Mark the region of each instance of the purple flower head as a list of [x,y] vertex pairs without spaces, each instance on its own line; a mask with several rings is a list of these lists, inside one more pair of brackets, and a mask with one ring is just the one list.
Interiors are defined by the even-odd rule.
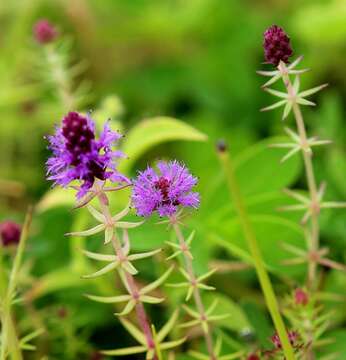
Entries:
[[273,25],[267,29],[264,34],[264,43],[263,43],[266,62],[274,65],[274,67],[278,65],[280,61],[287,63],[289,62],[289,57],[292,56],[293,52],[290,45],[290,39],[287,35],[282,28],[276,25]]
[[44,19],[37,21],[33,28],[34,36],[37,42],[41,44],[46,44],[51,42],[54,41],[58,34],[56,28],[47,20]]
[[95,179],[105,180],[109,179],[114,182],[122,182],[129,183],[128,179],[116,170],[116,160],[124,156],[122,152],[118,151],[113,151],[112,147],[121,137],[121,135],[112,131],[109,126],[108,122],[105,124],[98,140],[95,137],[95,125],[88,115],[85,117],[75,112],[70,112],[62,119],[62,126],[57,128],[55,134],[47,137],[49,142],[49,148],[53,154],[47,161],[47,170],[48,180],[53,180],[55,185],[59,185],[65,187],[73,180],[78,180],[83,181],[76,196],[80,198],[86,194],[89,189],[93,186]]
[[193,177],[185,166],[177,161],[164,162],[162,161],[157,164],[158,173],[151,167],[149,167],[138,175],[133,184],[132,201],[135,208],[139,216],[150,216],[153,212],[157,211],[160,216],[170,216],[175,214],[180,206],[197,208],[199,205],[199,193],[190,191],[197,183],[197,178]]
[[5,221],[1,223],[0,224],[0,238],[3,245],[4,246],[16,245],[19,243],[21,232],[21,226],[16,223],[12,221]]

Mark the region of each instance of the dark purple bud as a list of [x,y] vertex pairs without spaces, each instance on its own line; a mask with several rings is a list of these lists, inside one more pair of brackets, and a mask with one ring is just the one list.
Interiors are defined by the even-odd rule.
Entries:
[[222,153],[226,151],[227,151],[228,147],[226,141],[222,139],[221,139],[217,141],[216,146],[218,152],[222,152]]
[[20,225],[12,221],[5,221],[0,224],[0,236],[3,246],[7,246],[16,245],[20,242],[21,229]]
[[264,49],[264,53],[266,62],[277,66],[281,60],[286,63],[290,62],[289,61],[289,57],[292,56],[293,52],[290,45],[290,39],[287,35],[282,28],[276,25],[273,25],[267,29],[264,33],[264,44],[263,42]]
[[302,305],[304,306],[308,304],[309,300],[308,294],[302,289],[301,288],[297,288],[295,291],[294,296],[295,304],[298,305]]
[[33,28],[34,36],[37,42],[41,44],[45,44],[53,42],[56,38],[58,34],[56,28],[47,20],[44,19],[37,21]]

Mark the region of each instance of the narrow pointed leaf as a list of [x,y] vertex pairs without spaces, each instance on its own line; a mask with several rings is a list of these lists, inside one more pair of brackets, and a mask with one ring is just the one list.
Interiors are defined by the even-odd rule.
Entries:
[[103,254],[92,252],[85,250],[83,250],[83,254],[87,256],[88,258],[101,261],[105,261],[109,262],[118,260],[117,259],[117,256],[113,255]]
[[194,289],[191,285],[188,289],[187,295],[186,296],[185,301],[189,301],[191,297],[193,294]]
[[165,241],[165,243],[174,248],[181,250],[181,249],[180,245],[169,241]]
[[178,288],[182,287],[186,287],[190,286],[190,283],[186,282],[182,282],[180,283],[172,283],[174,284],[170,283],[164,285],[168,287]]
[[215,349],[215,353],[217,354],[218,357],[220,355],[222,348],[222,338],[219,336],[216,341]]
[[126,261],[124,262],[122,262],[121,265],[125,271],[126,271],[130,274],[132,275],[136,275],[138,272],[138,270],[130,263],[132,262]]
[[120,228],[125,229],[135,228],[143,224],[145,222],[143,221],[139,222],[118,222],[116,223],[116,227]]
[[93,207],[92,205],[88,205],[87,208],[92,216],[98,221],[102,223],[105,223],[106,220],[104,215]]
[[155,250],[148,252],[136,254],[131,255],[128,257],[130,261],[131,260],[137,260],[145,258],[150,257],[162,251],[161,247],[160,249]]
[[288,66],[289,71],[290,70],[293,69],[300,63],[303,58],[302,54],[301,56],[300,56]]
[[288,98],[288,94],[284,92],[278,91],[274,89],[269,88],[265,87],[267,88],[264,88],[264,92],[265,91],[271,94],[280,98],[288,99],[286,98]]
[[261,112],[268,111],[275,109],[286,104],[287,102],[286,98],[285,100],[282,100],[275,103],[269,106],[265,107],[260,110]]
[[76,232],[67,233],[64,235],[69,236],[88,236],[93,235],[102,231],[105,229],[105,225],[104,224],[100,224],[90,229],[84,231]]
[[193,230],[186,241],[187,244],[190,245],[191,245],[192,242],[195,235],[195,230]]
[[35,338],[39,336],[45,332],[45,330],[41,328],[42,329],[38,329],[24,336],[20,341],[21,345],[23,345]]
[[205,280],[209,277],[213,275],[217,270],[216,268],[211,270],[205,274],[200,276],[199,278],[198,276],[198,282],[204,281]]
[[166,323],[160,330],[157,335],[157,340],[161,343],[169,333],[170,333],[174,326],[178,318],[179,310],[175,310],[172,315]]
[[124,308],[122,312],[118,313],[115,313],[113,314],[119,317],[124,316],[130,313],[134,308],[136,304],[137,303],[133,300],[130,300],[126,305]]
[[300,97],[297,97],[296,102],[299,104],[309,106],[314,106],[317,105],[313,102]]
[[300,139],[299,135],[289,128],[287,127],[285,127],[284,130],[292,139],[293,140],[297,143],[300,143]]
[[218,299],[214,300],[207,310],[205,314],[208,316],[214,311],[218,303]]
[[144,334],[134,325],[129,321],[127,319],[121,318],[120,321],[126,330],[141,344],[145,346],[146,346],[146,338]]
[[273,84],[281,78],[281,73],[278,73],[278,74],[274,76],[263,85],[262,84],[262,88],[265,88]]
[[172,271],[174,266],[171,266],[162,276],[155,281],[150,284],[146,286],[141,289],[140,294],[145,294],[152,291],[153,290],[160,286],[168,277]]
[[264,76],[269,76],[271,77],[277,75],[279,73],[278,70],[270,71],[265,71],[259,70],[255,72],[258,74]]
[[199,318],[200,316],[201,315],[197,312],[193,310],[189,307],[185,305],[182,306],[185,311],[191,316],[195,318]]
[[286,161],[298,152],[300,151],[300,146],[299,148],[298,146],[294,148],[289,151],[280,161],[280,163],[282,163]]
[[325,84],[318,86],[302,92],[299,95],[299,97],[305,98],[304,97],[312,95],[323,89],[328,86],[328,84]]
[[198,283],[200,284],[197,284],[197,287],[204,290],[214,291],[216,289],[215,287],[206,285],[202,283]]
[[282,118],[282,120],[285,120],[287,118],[291,111],[292,107],[292,102],[290,101],[289,100],[285,106]]
[[300,86],[300,81],[299,76],[296,76],[293,84],[293,88],[295,92],[295,94],[298,94]]
[[140,298],[141,301],[147,303],[153,304],[157,304],[163,302],[164,300],[164,298],[158,298],[151,296],[145,295],[141,295]]
[[173,253],[173,254],[166,258],[166,260],[170,260],[176,257],[182,253],[182,251],[180,250]]
[[146,346],[133,346],[135,347],[130,347],[121,349],[109,350],[105,350],[101,351],[102,354],[107,355],[114,356],[129,355],[141,353],[148,351]]
[[113,221],[116,222],[117,222],[129,213],[130,209],[129,206],[126,206],[124,209],[117,214],[112,217]]
[[187,322],[180,324],[179,325],[180,328],[186,328],[196,326],[200,324],[201,322],[200,318],[195,320],[187,321]]
[[131,295],[126,295],[112,296],[108,297],[85,294],[86,297],[91,300],[102,303],[116,303],[123,302],[127,301],[131,299]]
[[154,349],[150,349],[149,351],[148,349],[146,356],[146,360],[153,360],[155,353]]
[[192,350],[191,349],[188,353],[190,356],[198,360],[209,360],[210,358],[210,357],[202,353]]
[[103,275],[111,271],[117,267],[118,265],[119,267],[119,262],[117,261],[111,262],[113,263],[108,264],[104,267],[94,273],[87,275],[83,275],[82,278],[85,279],[95,278]]
[[185,337],[178,340],[166,342],[160,344],[160,348],[163,350],[167,350],[181,345],[182,344],[186,341],[186,339]]
[[114,230],[113,227],[107,226],[105,229],[105,235],[104,244],[107,244],[111,242],[114,234]]

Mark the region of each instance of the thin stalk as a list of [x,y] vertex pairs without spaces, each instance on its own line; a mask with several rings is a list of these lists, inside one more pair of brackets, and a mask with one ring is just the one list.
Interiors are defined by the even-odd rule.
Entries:
[[[205,308],[201,298],[201,295],[198,287],[194,285],[193,290],[193,294],[196,306],[199,313],[202,319],[205,318]],[[203,331],[207,347],[208,352],[211,360],[217,360],[213,347],[213,342],[212,338],[209,324],[207,324],[208,331]],[[184,259],[186,267],[187,272],[191,281],[196,281],[196,277],[193,268],[192,259],[184,252],[182,252]],[[179,242],[179,243],[183,249],[187,247],[184,236],[177,222],[172,217],[171,222],[173,224],[173,228],[175,232]]]
[[[307,181],[311,202],[311,234],[308,243],[309,250],[311,254],[316,253],[319,247],[319,219],[320,208],[318,196],[318,190],[313,169],[312,158],[313,154],[308,144],[306,130],[301,110],[299,105],[296,101],[296,96],[295,91],[290,80],[286,66],[283,62],[280,62],[278,69],[282,75],[283,81],[290,99],[292,102],[292,108],[296,122],[297,127],[300,140]],[[312,257],[309,257],[308,274],[308,287],[312,288],[315,282],[317,263]]]
[[[32,208],[30,207],[27,213],[21,234],[19,243],[17,249],[12,268],[8,281],[8,285],[1,283],[1,302],[0,300],[1,309],[2,337],[1,342],[2,348],[0,354],[0,359],[5,360],[8,352],[12,360],[22,360],[23,358],[16,329],[11,307],[12,307],[12,302],[14,298],[18,280],[18,275],[24,252],[32,217]],[[1,272],[1,281],[4,281],[4,274]],[[1,266],[3,270],[2,263]]]
[[[136,313],[139,324],[146,338],[147,345],[149,349],[155,350],[155,344],[152,333],[149,320],[142,302],[138,300],[135,306]],[[105,217],[107,222],[111,223],[112,219],[109,207],[109,203],[108,198],[105,192],[99,192],[98,197],[102,212]],[[135,297],[139,297],[139,290],[134,278],[132,275],[125,271],[125,275],[128,287],[130,291],[130,295]],[[119,240],[115,234],[112,239],[112,243],[114,250],[116,254],[119,258],[125,258]],[[158,355],[157,357],[156,351],[152,360],[158,360]]]
[[251,253],[258,278],[265,298],[266,304],[282,344],[283,350],[286,360],[294,360],[295,358],[294,352],[289,340],[285,325],[280,313],[278,303],[268,274],[266,270],[258,244],[244,204],[236,178],[233,165],[229,153],[225,148],[223,151],[219,151],[219,157],[225,173],[229,188],[243,231]]

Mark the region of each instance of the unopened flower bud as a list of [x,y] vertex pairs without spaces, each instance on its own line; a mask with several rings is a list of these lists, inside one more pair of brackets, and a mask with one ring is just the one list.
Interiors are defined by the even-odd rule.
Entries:
[[45,44],[53,42],[56,38],[58,34],[56,28],[47,20],[44,19],[37,21],[33,28],[34,36],[37,42],[41,44]]
[[223,139],[221,139],[217,141],[216,146],[218,152],[222,153],[227,151],[228,147],[226,141]]
[[290,43],[290,39],[287,35],[282,28],[276,25],[273,25],[267,29],[264,34],[264,43],[263,43],[266,62],[272,64],[277,67],[280,61],[287,63],[289,62],[289,58],[293,53]]
[[308,304],[309,300],[308,294],[302,289],[301,288],[297,288],[295,291],[294,296],[295,304],[298,305],[304,305],[304,306]]
[[0,236],[3,246],[17,245],[20,241],[21,229],[20,225],[12,221],[5,221],[0,224]]

